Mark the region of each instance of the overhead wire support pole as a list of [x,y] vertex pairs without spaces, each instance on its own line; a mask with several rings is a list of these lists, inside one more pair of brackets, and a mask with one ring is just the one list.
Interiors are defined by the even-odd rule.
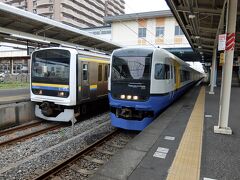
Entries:
[[215,82],[215,78],[216,74],[215,76],[216,64],[216,53],[217,55],[216,46],[213,50],[212,60],[211,73],[210,85],[210,89],[209,94],[214,94],[214,88]]
[[230,127],[228,127],[228,123],[230,104],[231,88],[232,78],[233,60],[234,56],[235,38],[236,25],[237,15],[237,6],[238,0],[229,0],[228,3],[228,13],[227,36],[227,40],[225,54],[226,59],[225,62],[224,78],[223,80],[222,97],[221,101],[222,105],[220,109],[218,126],[214,126],[214,131],[215,133],[228,134],[232,134],[232,131]]
[[[225,11],[225,7],[228,0],[225,0],[223,6],[221,13],[220,20],[219,22],[217,31],[216,36],[214,43],[214,48],[212,62],[211,72],[210,83],[210,90],[209,94],[214,94],[215,79],[216,73],[215,75],[216,67],[216,55],[217,51],[216,49],[217,47],[218,40],[218,36],[220,33],[221,28],[223,24],[223,22]],[[216,52],[214,51],[216,50]],[[215,59],[214,57],[215,55]]]

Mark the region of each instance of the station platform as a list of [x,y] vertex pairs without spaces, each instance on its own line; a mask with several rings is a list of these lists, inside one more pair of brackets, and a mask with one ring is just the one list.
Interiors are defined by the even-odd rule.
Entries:
[[29,88],[18,88],[14,89],[8,89],[0,90],[0,105],[15,103],[30,101],[30,92]]
[[218,179],[230,180],[239,179],[240,175],[239,166],[240,168],[240,134],[238,130],[240,127],[240,115],[238,105],[240,101],[240,88],[232,88],[230,117],[229,124],[233,131],[233,135],[228,135],[214,134],[213,130],[214,126],[218,124],[218,113],[220,92],[220,88],[216,88],[215,95],[208,95],[208,87],[202,86],[195,86],[168,108],[145,129],[131,141],[108,162],[98,170],[91,180],[121,180],[125,179],[132,180],[161,180],[165,179],[170,180],[197,180],[201,179],[205,180]]

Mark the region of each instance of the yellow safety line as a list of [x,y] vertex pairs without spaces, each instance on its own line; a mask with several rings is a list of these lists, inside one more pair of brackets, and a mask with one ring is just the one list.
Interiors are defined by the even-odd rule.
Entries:
[[205,94],[205,87],[202,87],[190,117],[186,128],[182,138],[174,159],[172,164],[168,172],[167,180],[199,180],[200,178],[201,155],[202,149],[202,142],[203,128],[204,116]]

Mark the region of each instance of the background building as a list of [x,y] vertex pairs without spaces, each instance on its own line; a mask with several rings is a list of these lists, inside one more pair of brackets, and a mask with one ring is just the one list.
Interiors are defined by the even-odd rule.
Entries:
[[14,50],[8,51],[10,50],[6,50],[4,51],[0,51],[0,75],[1,73],[10,74],[27,73],[29,73],[29,63],[30,63],[29,59],[30,59],[29,55],[27,55],[27,51],[23,50]]
[[111,16],[115,15],[124,14],[125,4],[125,0],[93,0],[95,1],[89,0],[52,0],[0,0],[0,1],[13,6],[47,17],[64,23],[69,25],[81,28],[100,26],[104,25],[104,19],[103,21],[104,16]]
[[163,11],[157,11],[140,13],[119,15],[115,16],[109,16],[104,18],[106,23],[111,24],[111,40],[124,46],[135,46],[142,45],[147,46],[156,45],[162,48],[171,48],[190,47],[190,46],[180,27],[170,11],[168,9]]

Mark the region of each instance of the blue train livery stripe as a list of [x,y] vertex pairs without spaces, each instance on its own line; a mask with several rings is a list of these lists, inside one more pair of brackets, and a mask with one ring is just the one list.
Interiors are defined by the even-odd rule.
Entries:
[[53,84],[37,83],[32,83],[32,89],[38,89],[47,90],[62,91],[69,92],[69,85]]
[[118,118],[115,114],[111,113],[111,122],[113,126],[120,128],[131,130],[142,130],[150,124],[157,116],[162,110],[168,106],[185,92],[190,86],[194,84],[194,82],[192,82],[174,91],[174,94],[167,93],[166,95],[150,95],[149,99],[148,100],[144,102],[134,101],[121,100],[113,99],[110,92],[108,95],[109,95],[109,100],[111,108],[112,107],[118,108],[127,107],[132,107],[136,109],[136,110],[145,111],[150,111],[154,112],[154,117],[148,118],[150,117],[146,117],[139,121],[134,119],[128,120],[122,118]]

